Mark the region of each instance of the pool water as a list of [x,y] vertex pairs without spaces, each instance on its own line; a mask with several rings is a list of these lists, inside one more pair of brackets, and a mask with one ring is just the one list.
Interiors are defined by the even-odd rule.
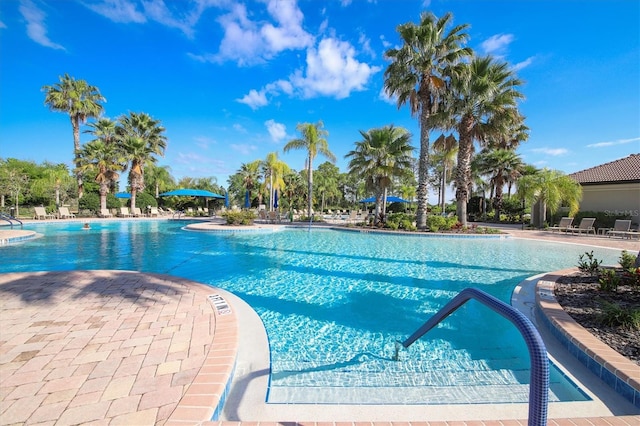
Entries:
[[[442,238],[362,233],[317,229],[288,229],[276,232],[220,233],[184,231],[184,222],[124,221],[91,222],[91,230],[82,230],[82,222],[25,225],[44,236],[25,243],[0,247],[0,272],[56,270],[113,269],[171,274],[225,289],[244,299],[261,317],[269,338],[272,368],[268,396],[269,403],[343,403],[380,404],[528,402],[529,355],[522,337],[507,320],[472,300],[407,349],[399,349],[396,342],[404,340],[462,289],[475,286],[508,303],[515,286],[530,275],[575,266],[585,247],[507,238]],[[589,398],[552,365],[550,401],[581,401]],[[593,248],[595,257],[607,264],[617,264],[619,251]]]

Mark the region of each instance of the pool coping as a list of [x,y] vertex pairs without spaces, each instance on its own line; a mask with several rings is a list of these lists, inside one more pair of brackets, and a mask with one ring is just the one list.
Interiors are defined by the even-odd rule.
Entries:
[[563,276],[578,272],[578,268],[569,268],[548,273],[544,275],[536,282],[536,308],[543,322],[566,349],[592,372],[614,390],[632,403],[635,407],[640,408],[640,366],[623,356],[600,340],[579,324],[565,311],[557,301],[554,292],[557,281]]

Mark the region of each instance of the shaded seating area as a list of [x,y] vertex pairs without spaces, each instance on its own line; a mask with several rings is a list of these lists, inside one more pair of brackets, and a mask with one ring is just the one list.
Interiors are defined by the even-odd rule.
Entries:
[[551,232],[565,232],[570,229],[571,229],[573,221],[573,217],[562,217],[558,225],[557,226],[553,226],[548,228]]
[[51,213],[47,213],[45,208],[43,207],[34,207],[35,214],[34,215],[34,219],[38,220],[55,219],[56,215]]
[[596,218],[588,218],[584,217],[586,218],[582,218],[578,226],[570,229],[572,233],[582,234],[583,233],[586,235],[591,234],[596,235],[596,230],[594,225]]

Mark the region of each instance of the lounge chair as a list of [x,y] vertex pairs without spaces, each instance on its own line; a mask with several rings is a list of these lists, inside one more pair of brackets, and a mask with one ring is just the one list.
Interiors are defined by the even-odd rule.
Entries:
[[59,207],[58,210],[59,217],[60,219],[64,219],[75,218],[76,216],[69,211],[68,207]]
[[268,213],[268,222],[271,223],[279,223],[280,221],[280,219],[278,213],[275,211],[271,211],[269,212]]
[[582,218],[580,223],[578,227],[570,228],[570,232],[580,234],[584,233],[588,235],[590,233],[596,234],[596,230],[594,226],[593,227],[596,218]]
[[149,217],[159,217],[159,212],[157,207],[150,207]]
[[34,207],[35,214],[34,215],[34,219],[40,220],[41,219],[55,219],[57,215],[53,214],[47,213],[45,208],[43,207]]
[[565,232],[571,228],[572,226],[573,218],[569,217],[562,217],[559,224],[556,226],[551,227],[547,228],[552,232],[556,231],[561,232]]
[[133,216],[130,212],[128,207],[124,206],[126,207],[120,207],[118,215],[120,217],[133,217]]
[[113,216],[108,209],[100,209],[98,216],[104,218],[112,218]]
[[142,217],[143,215],[140,208],[138,207],[136,207],[132,209],[132,216],[137,217]]
[[615,220],[614,227],[613,229],[607,231],[606,234],[608,237],[615,236],[620,236],[624,238],[630,232],[631,220]]

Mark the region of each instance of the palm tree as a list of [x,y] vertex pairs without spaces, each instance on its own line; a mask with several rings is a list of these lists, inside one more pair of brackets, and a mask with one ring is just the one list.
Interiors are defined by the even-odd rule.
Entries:
[[274,210],[274,195],[275,191],[283,189],[285,185],[283,178],[284,175],[289,169],[288,165],[282,161],[278,159],[278,155],[277,152],[270,152],[262,163],[265,179],[265,184],[267,176],[269,177],[269,211]]
[[[45,99],[44,103],[48,106],[50,110],[67,113],[70,117],[73,131],[74,151],[74,162],[78,170],[80,164],[80,125],[86,122],[87,119],[97,117],[101,115],[104,109],[101,103],[105,102],[105,98],[101,95],[97,87],[90,85],[84,80],[77,80],[65,73],[64,76],[59,76],[59,83],[52,85],[46,85],[41,88],[45,93]],[[76,169],[76,178],[78,185],[78,190],[79,198],[81,198],[83,193],[82,176]]]
[[101,209],[107,209],[106,197],[114,183],[119,179],[119,172],[126,170],[127,164],[124,154],[118,145],[111,143],[106,143],[100,139],[96,139],[84,145],[80,152],[79,170],[84,174],[95,174],[95,182],[99,184],[100,206]]
[[154,187],[154,193],[156,198],[159,198],[160,192],[165,192],[175,187],[175,183],[174,179],[171,175],[170,168],[169,166],[158,166],[151,164],[149,164],[145,172],[145,180],[147,181],[148,185]]
[[496,140],[511,132],[514,120],[520,116],[517,112],[517,100],[524,97],[517,89],[522,83],[508,67],[506,63],[496,61],[489,57],[475,58],[470,63],[459,66],[452,81],[450,97],[446,102],[450,109],[438,119],[441,123],[450,119],[459,135],[459,146],[456,173],[456,196],[458,220],[466,227],[467,221],[467,204],[469,200],[469,190],[471,183],[471,162],[474,149],[474,140],[483,143],[488,140]]
[[458,151],[458,142],[453,135],[444,136],[442,133],[434,142],[433,147],[434,151],[439,154],[439,157],[442,163],[442,172],[440,184],[440,195],[441,211],[445,213],[446,197],[446,187],[452,171]]
[[329,150],[328,143],[325,138],[329,134],[323,127],[323,121],[319,121],[316,123],[299,123],[296,128],[302,135],[302,138],[293,139],[286,144],[284,148],[285,153],[295,149],[305,149],[307,153],[306,165],[308,185],[308,217],[312,218],[313,184],[313,161],[319,152],[333,162],[337,161],[335,155]]
[[[90,134],[95,138],[92,140],[99,140],[106,144],[114,144],[118,143],[116,130],[117,128],[117,123],[111,119],[105,118],[101,118],[96,121],[88,124],[89,129],[85,130],[84,133]],[[114,193],[117,189],[117,181],[112,181],[110,191]]]
[[261,162],[260,160],[256,160],[250,163],[243,163],[239,171],[246,193],[245,198],[251,200],[252,196],[252,192],[259,184],[261,176],[260,172]]
[[144,168],[147,163],[154,164],[157,160],[156,155],[163,156],[166,148],[167,139],[164,134],[165,128],[160,125],[160,121],[154,119],[146,113],[138,113],[130,112],[128,116],[124,115],[119,118],[118,125],[116,130],[126,154],[130,162],[130,167],[128,181],[131,191],[131,207],[133,210],[136,206],[136,193],[145,189],[144,180]]
[[568,176],[559,171],[545,168],[536,173],[524,176],[517,181],[517,195],[521,198],[538,207],[532,210],[535,227],[541,227],[546,220],[546,213],[547,207],[553,215],[562,205],[569,206],[569,216],[573,216],[579,209],[579,205],[582,198],[582,187],[575,181]]
[[368,188],[374,191],[376,200],[375,214],[376,222],[383,220],[386,206],[386,196],[387,190],[395,176],[401,176],[410,172],[412,161],[411,153],[415,150],[410,144],[411,134],[405,129],[391,125],[382,128],[372,129],[366,132],[360,131],[363,140],[355,142],[355,149],[346,154],[344,158],[351,158],[348,167],[351,174],[357,175],[364,179]]
[[408,102],[412,116],[418,116],[420,128],[420,146],[418,168],[418,189],[417,228],[422,229],[426,228],[426,218],[428,206],[429,159],[430,149],[429,132],[435,127],[430,119],[440,102],[440,98],[445,92],[451,68],[472,54],[471,48],[461,46],[468,40],[468,34],[463,32],[468,28],[467,24],[456,26],[447,31],[453,17],[449,12],[439,19],[431,13],[423,13],[419,25],[412,23],[401,24],[397,29],[403,41],[403,47],[389,49],[384,55],[392,61],[385,72],[384,88],[389,95],[396,96],[398,109]]
[[496,214],[496,220],[500,222],[500,215],[502,210],[503,192],[504,186],[507,181],[517,178],[523,165],[521,158],[512,150],[504,149],[496,149],[494,150],[484,150],[473,160],[476,161],[481,174],[488,174],[490,177],[490,182],[492,186],[492,192],[495,191],[495,195],[493,198],[493,204]]

